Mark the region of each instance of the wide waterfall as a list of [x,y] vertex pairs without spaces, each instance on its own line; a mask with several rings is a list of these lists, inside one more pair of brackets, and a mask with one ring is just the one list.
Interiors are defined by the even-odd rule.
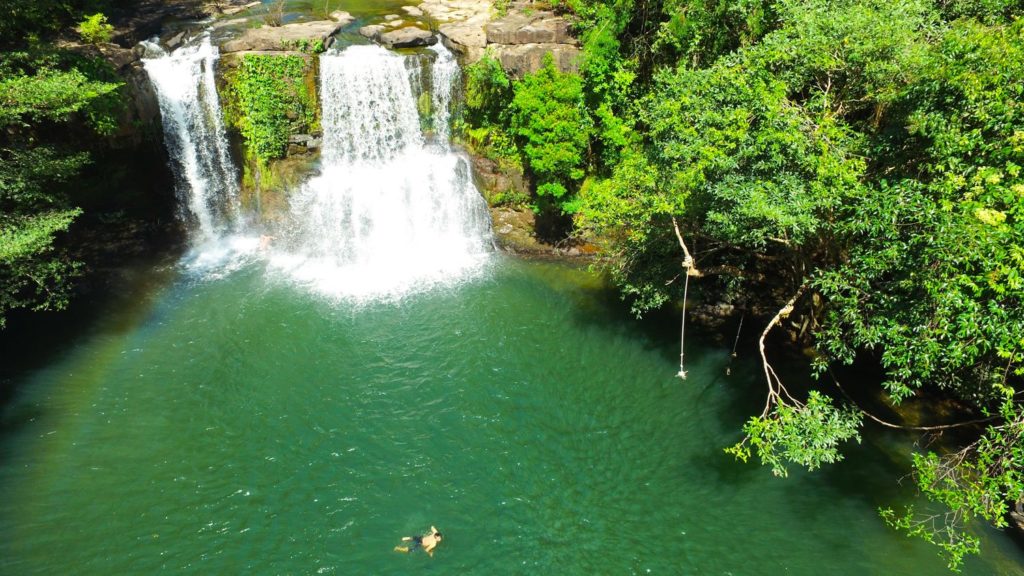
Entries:
[[451,150],[447,140],[448,109],[454,84],[451,54],[441,53],[431,70],[436,130],[439,142],[430,146],[425,139],[413,86],[422,71],[405,57],[376,46],[351,46],[343,51],[325,53],[320,60],[323,143],[321,172],[291,197],[291,222],[275,242],[271,264],[321,293],[352,299],[397,296],[429,286],[456,280],[481,269],[491,251],[490,222],[485,203],[473,185],[468,161]]
[[154,42],[144,42],[147,57],[142,61],[156,92],[161,112],[165,144],[168,150],[185,219],[195,224],[193,233],[197,241],[214,239],[229,231],[238,219],[238,173],[231,159],[215,83],[215,67],[220,53],[205,35],[199,42],[184,46],[168,55]]

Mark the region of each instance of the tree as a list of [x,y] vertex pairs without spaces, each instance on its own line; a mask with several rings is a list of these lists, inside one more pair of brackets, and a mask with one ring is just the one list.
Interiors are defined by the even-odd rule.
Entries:
[[[650,82],[630,88],[646,95],[616,112],[634,132],[583,187],[577,225],[604,238],[611,274],[638,314],[681,297],[681,255],[671,228],[677,221],[691,247],[706,288],[722,297],[781,306],[762,332],[761,347],[767,390],[765,410],[746,424],[744,439],[728,451],[744,460],[755,454],[778,475],[785,475],[788,462],[812,468],[841,458],[841,443],[857,437],[860,424],[872,416],[829,399],[830,385],[802,397],[790,393],[771,367],[763,342],[790,314],[816,352],[815,372],[822,374],[833,364],[851,364],[863,351],[872,351],[885,371],[884,391],[893,404],[923,393],[956,399],[973,421],[985,416],[975,440],[949,452],[916,455],[915,471],[921,490],[949,514],[883,513],[891,524],[942,546],[954,569],[978,543],[965,528],[976,517],[1001,526],[1008,503],[1022,499],[1020,394],[1024,372],[1024,249],[1022,161],[1024,157],[1022,22],[1006,20],[1005,4],[980,22],[962,17],[981,15],[983,2],[945,3],[939,8],[922,1],[775,2],[769,27],[716,48],[679,40],[679,60],[652,73]],[[737,29],[735,19],[711,17],[707,37]],[[677,15],[707,14],[708,3],[676,2]],[[605,40],[599,71],[614,68]],[[665,54],[632,56],[658,62]]]
[[113,72],[100,62],[42,49],[7,54],[0,66],[0,230],[0,327],[4,327],[7,314],[16,308],[59,309],[66,306],[72,279],[80,268],[59,244],[60,235],[66,231],[81,211],[68,203],[64,188],[90,160],[88,154],[67,143],[66,127],[73,123],[85,124],[99,134],[112,132],[121,103],[119,82],[113,80]]
[[509,106],[510,131],[518,139],[526,165],[537,179],[536,193],[540,198],[553,201],[563,212],[575,212],[574,194],[583,177],[592,124],[583,102],[582,81],[578,75],[562,73],[555,68],[553,59],[549,53],[541,70],[526,76],[514,85],[514,96]]

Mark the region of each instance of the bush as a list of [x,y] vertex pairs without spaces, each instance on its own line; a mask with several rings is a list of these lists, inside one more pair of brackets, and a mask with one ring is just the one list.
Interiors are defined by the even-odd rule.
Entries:
[[509,108],[511,133],[518,139],[526,165],[535,177],[537,184],[536,192],[539,197],[552,199],[562,212],[569,213],[573,211],[575,191],[585,175],[586,160],[593,124],[584,106],[582,78],[578,75],[558,72],[550,54],[545,57],[544,68],[526,76],[515,85],[514,96]]
[[90,44],[110,43],[114,27],[107,22],[107,17],[101,13],[97,13],[87,17],[78,25],[76,29],[81,36],[83,41]]

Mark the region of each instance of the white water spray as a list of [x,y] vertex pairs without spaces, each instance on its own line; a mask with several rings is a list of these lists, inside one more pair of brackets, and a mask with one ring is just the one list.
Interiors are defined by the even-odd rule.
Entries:
[[[275,265],[320,292],[339,297],[357,299],[399,296],[428,286],[455,281],[481,268],[491,250],[489,216],[482,198],[473,185],[467,160],[444,147],[426,147],[405,57],[376,46],[352,46],[342,52],[324,54],[320,59],[323,141],[321,174],[308,182],[292,199],[292,225],[272,260]],[[453,82],[449,81],[441,97],[446,118]]]
[[186,220],[195,222],[193,230],[194,240],[200,242],[215,239],[230,231],[238,216],[238,174],[230,156],[215,81],[215,68],[220,53],[205,35],[198,43],[187,45],[168,55],[154,42],[144,43],[148,56],[142,61],[156,92],[161,112],[165,144],[170,155],[178,193]]

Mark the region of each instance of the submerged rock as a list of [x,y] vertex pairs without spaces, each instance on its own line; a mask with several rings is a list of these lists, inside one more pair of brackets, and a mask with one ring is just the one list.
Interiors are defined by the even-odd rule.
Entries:
[[354,19],[350,13],[346,11],[337,10],[330,13],[330,18],[337,22],[342,23],[342,25],[347,25],[354,21]]
[[379,40],[380,35],[386,28],[382,25],[369,25],[361,27],[357,32],[364,37],[375,41]]

